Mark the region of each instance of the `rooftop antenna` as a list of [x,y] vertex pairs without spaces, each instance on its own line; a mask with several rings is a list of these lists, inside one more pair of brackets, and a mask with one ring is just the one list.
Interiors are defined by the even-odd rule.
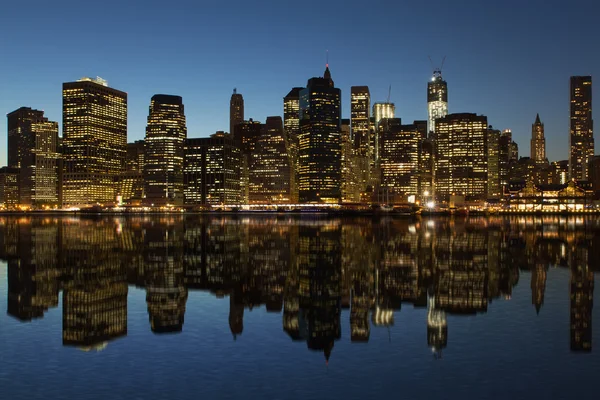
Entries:
[[235,87],[233,90],[233,94],[236,94],[237,93],[237,89]]
[[326,50],[326,68],[328,68],[328,50]]
[[388,92],[387,103],[391,102],[390,101],[391,93],[391,85],[390,83]]

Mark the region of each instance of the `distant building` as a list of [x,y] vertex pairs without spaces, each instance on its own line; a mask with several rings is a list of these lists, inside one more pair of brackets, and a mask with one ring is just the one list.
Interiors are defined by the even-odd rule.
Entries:
[[419,196],[417,196],[424,204],[436,197],[435,196],[435,143],[433,139],[429,138],[421,141],[419,163]]
[[12,112],[7,114],[7,149],[8,167],[19,168],[23,159],[30,153],[35,144],[32,137],[32,124],[47,121],[43,111],[32,109],[29,107],[22,107]]
[[546,151],[546,143],[544,133],[544,124],[540,122],[539,114],[537,114],[536,119],[532,127],[531,148],[530,146],[531,154],[530,158],[538,165],[543,165],[547,164]]
[[236,126],[244,121],[244,100],[241,94],[237,93],[237,89],[234,89],[230,101],[230,133],[233,133]]
[[421,135],[416,125],[402,125],[399,118],[390,119],[384,118],[380,122],[381,155],[380,159],[381,177],[381,193],[384,197],[381,201],[388,203],[387,198],[391,203],[406,202],[409,196],[418,196],[419,168],[419,148]]
[[132,143],[128,143],[127,146],[126,171],[133,171],[143,173],[145,162],[145,144],[144,140],[139,140]]
[[249,202],[257,204],[287,204],[295,202],[291,189],[293,182],[292,163],[290,157],[288,144],[285,137],[282,118],[278,116],[267,117],[266,122],[263,126],[261,135],[257,139],[255,151],[251,155],[249,174]]
[[240,182],[241,154],[232,137],[221,132],[217,132],[209,138],[199,138],[187,139],[185,143],[184,186],[185,203],[191,205],[207,205],[216,206],[241,204]]
[[501,133],[499,130],[495,130],[490,126],[488,130],[488,151],[487,155],[488,159],[488,199],[498,199],[502,194],[500,174],[500,168],[499,145]]
[[374,137],[375,161],[379,160],[380,142],[379,131],[379,127],[380,121],[384,118],[395,118],[395,104],[388,102],[378,102],[373,104],[373,116],[372,121],[374,130],[372,129],[375,132]]
[[[516,144],[512,139],[512,131],[509,129],[505,129],[500,136],[498,146],[499,172],[501,191],[504,193],[506,187],[508,186],[509,180],[508,176],[511,168],[511,164],[518,161],[518,148]],[[515,150],[517,154],[515,156]]]
[[300,91],[300,123],[299,150],[299,202],[330,203],[338,203],[341,199],[341,153],[340,130],[341,108],[341,91],[335,87],[327,65],[323,78],[312,78],[308,81],[307,88]]
[[589,160],[594,154],[593,122],[592,115],[592,76],[572,76],[570,79],[570,140],[569,179],[585,180],[589,177],[587,169]]
[[563,160],[561,161],[555,161],[550,164],[548,182],[550,184],[566,184],[569,180],[568,174],[569,166],[569,160]]
[[436,119],[444,117],[448,114],[448,90],[446,81],[443,80],[440,68],[433,71],[433,76],[427,86],[429,132],[436,132],[435,125]]
[[2,167],[0,170],[0,207],[11,209],[18,207],[19,203],[19,184],[20,172],[18,168],[10,167]]
[[355,150],[353,141],[351,139],[350,119],[341,119],[341,164],[342,168],[341,175],[341,193],[342,203],[354,203],[360,201],[360,192],[357,175],[357,167]]
[[591,158],[589,164],[589,180],[593,188],[596,192],[600,192],[600,155],[596,155]]
[[485,200],[487,196],[488,163],[487,156],[487,117],[468,113],[450,114],[436,120],[436,144],[437,148],[436,173],[436,194],[441,201],[448,201],[451,195],[463,195],[467,201]]
[[375,133],[370,131],[370,95],[368,86],[351,86],[351,137],[354,141],[356,160],[358,164],[359,175],[358,177],[361,190],[363,190],[369,185],[371,176],[373,163],[376,157],[375,139],[371,136]]
[[63,83],[63,156],[64,160],[62,189],[63,205],[77,206],[110,203],[115,202],[118,177],[125,171],[127,140],[127,93],[108,87],[106,81],[100,78],[83,78],[75,82]]
[[186,120],[184,110],[184,105],[180,96],[159,94],[153,96],[150,103],[148,121],[146,130],[144,163],[145,200],[146,204],[163,205],[183,205],[183,175],[184,147],[187,136]]

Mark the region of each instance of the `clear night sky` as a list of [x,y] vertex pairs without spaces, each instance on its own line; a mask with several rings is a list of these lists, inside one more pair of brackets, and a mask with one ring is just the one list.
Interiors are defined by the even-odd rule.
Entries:
[[[409,123],[416,119],[427,119],[426,84],[431,75],[430,55],[437,65],[446,54],[443,75],[449,86],[449,112],[473,112],[487,115],[489,123],[498,129],[511,128],[522,154],[528,157],[531,126],[538,112],[545,125],[549,160],[567,159],[569,111],[569,75],[593,75],[595,99],[600,85],[600,45],[599,0],[417,1],[370,0],[322,1],[201,0],[197,1],[36,1],[5,1],[0,9],[0,108],[5,114],[23,105],[45,110],[48,118],[62,123],[61,83],[87,76],[107,78],[109,86],[128,92],[128,141],[143,139],[150,97],[157,93],[182,95],[186,109],[188,137],[203,137],[228,128],[229,99],[234,87],[245,97],[245,117],[264,121],[268,115],[282,115],[282,99],[293,86],[305,86],[308,78],[323,74],[326,49],[335,85],[342,89],[343,117],[349,117],[349,98],[351,85],[369,85],[373,101],[384,101],[392,84],[391,100],[396,104],[397,116]],[[6,165],[6,121],[0,123],[0,165]],[[600,131],[596,128],[596,143],[600,142]]]

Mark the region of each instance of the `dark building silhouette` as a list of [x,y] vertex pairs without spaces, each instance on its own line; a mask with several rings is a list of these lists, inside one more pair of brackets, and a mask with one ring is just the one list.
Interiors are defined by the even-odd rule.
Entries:
[[310,78],[307,87],[300,92],[300,127],[299,144],[298,185],[300,202],[331,203],[338,203],[341,199],[341,150],[340,135],[341,103],[341,91],[335,87],[327,65],[323,78]]
[[237,93],[237,89],[234,89],[230,101],[230,132],[228,133],[233,133],[236,126],[244,121],[244,100],[241,94]]
[[146,129],[144,163],[145,202],[150,205],[182,205],[184,200],[183,191],[183,177],[184,149],[187,132],[183,101],[180,96],[159,94],[153,96],[150,103],[148,120]]

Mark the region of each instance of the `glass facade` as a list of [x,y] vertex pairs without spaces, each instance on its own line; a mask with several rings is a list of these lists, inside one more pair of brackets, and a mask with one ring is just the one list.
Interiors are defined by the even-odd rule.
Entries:
[[300,132],[299,117],[299,99],[300,91],[304,88],[298,87],[294,87],[284,98],[284,109],[283,113],[284,117],[283,121],[284,125],[284,131],[288,145],[291,163],[292,163],[291,167],[294,177],[291,188],[293,200],[297,202],[298,196],[298,176],[297,172],[298,160],[298,137]]
[[374,138],[374,133],[370,129],[370,95],[368,86],[351,86],[351,137],[354,141],[354,143],[359,171],[358,182],[361,190],[365,190],[369,184],[375,159],[377,155],[376,144]]
[[181,96],[163,95],[154,95],[151,101],[146,132],[144,162],[145,202],[150,205],[183,205],[183,178],[184,146],[187,135],[186,122],[183,103]]
[[64,165],[62,187],[63,206],[74,206],[115,203],[116,182],[125,169],[127,142],[127,94],[107,86],[106,81],[99,79],[82,78],[78,82],[63,83],[63,151]]
[[440,70],[435,70],[431,80],[428,84],[428,114],[429,132],[436,132],[435,125],[437,119],[446,116],[448,113],[448,94],[447,83],[443,80],[442,75]]

